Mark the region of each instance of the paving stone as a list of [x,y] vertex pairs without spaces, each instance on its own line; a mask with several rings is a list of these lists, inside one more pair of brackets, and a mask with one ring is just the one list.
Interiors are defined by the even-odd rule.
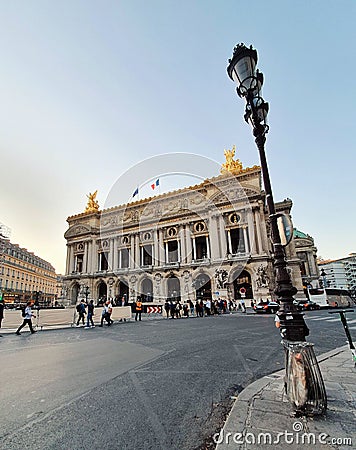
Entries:
[[[328,353],[327,358],[321,364],[322,371],[328,399],[328,408],[325,416],[303,417],[298,418],[292,417],[293,408],[286,397],[283,384],[283,377],[279,376],[270,382],[265,378],[252,384],[247,392],[243,391],[244,409],[238,417],[234,419],[235,428],[229,424],[226,428],[235,432],[250,433],[258,439],[259,433],[269,433],[276,438],[278,432],[282,433],[286,432],[292,433],[296,426],[300,426],[299,438],[305,433],[315,433],[316,444],[298,442],[273,444],[254,443],[232,444],[226,447],[217,446],[217,450],[241,450],[270,449],[283,450],[307,448],[318,450],[327,450],[331,449],[344,450],[356,447],[356,371],[350,358],[349,350],[346,346]],[[324,435],[330,438],[327,444],[320,443],[318,439]],[[352,445],[345,444],[345,439],[351,439]],[[340,440],[332,445],[331,438]],[[246,421],[242,419],[242,414],[246,414]],[[235,418],[231,413],[229,419]]]

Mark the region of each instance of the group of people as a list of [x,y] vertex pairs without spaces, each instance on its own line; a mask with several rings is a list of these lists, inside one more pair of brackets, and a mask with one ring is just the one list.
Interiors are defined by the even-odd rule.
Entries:
[[[183,317],[200,317],[230,313],[238,309],[246,313],[246,308],[243,299],[238,303],[233,300],[218,299],[214,300],[207,300],[197,299],[194,304],[190,298],[186,303],[181,304],[180,300],[167,299],[164,305],[167,318],[176,319]],[[81,322],[85,329],[94,328],[95,326],[93,318],[95,308],[93,299],[87,302],[83,299],[77,304],[76,309],[78,316],[76,322],[78,328]],[[108,327],[114,323],[112,319],[113,306],[112,302],[109,298],[108,300],[103,300],[98,304],[102,305],[101,319],[99,327],[103,327],[105,321]],[[33,328],[32,318],[36,316],[32,313],[31,302],[27,302],[27,304],[23,311],[23,321],[15,333],[20,336],[20,332],[27,324],[32,334],[36,332]],[[137,297],[134,305],[135,315],[135,321],[141,321],[143,306],[141,297]],[[119,306],[126,306],[127,302],[125,296],[115,303]],[[0,328],[3,314],[0,308]]]
[[[90,300],[87,304],[84,300],[80,300],[82,301],[76,306],[76,310],[78,314],[77,323],[76,321],[76,326],[79,327],[81,322],[85,329],[94,328],[95,326],[93,318],[95,308],[93,300]],[[113,309],[113,307],[110,300],[106,300],[102,308],[100,326],[102,328],[105,320],[107,324],[109,326],[114,322],[111,317]],[[85,323],[85,314],[86,316],[86,326]]]
[[[78,317],[76,322],[76,326],[79,327],[81,322],[85,329],[96,327],[93,320],[95,306],[94,305],[94,301],[92,300],[87,304],[84,299],[76,306],[76,310],[78,314]],[[112,319],[113,306],[114,302],[116,306],[127,306],[128,304],[126,297],[122,296],[120,299],[116,299],[115,303],[112,299],[99,299],[98,305],[102,306],[101,317],[100,323],[99,327],[103,327],[105,321],[108,327],[114,323]],[[141,316],[143,309],[141,298],[137,297],[135,304],[135,313],[136,311],[135,320],[141,321]],[[86,322],[86,327],[85,324],[85,315],[87,315]],[[120,319],[120,323],[123,319],[126,322],[126,318]]]
[[172,319],[184,317],[200,317],[230,313],[241,308],[242,312],[246,312],[245,304],[243,300],[237,304],[234,300],[219,299],[213,300],[207,299],[209,300],[198,299],[194,302],[189,298],[186,303],[181,304],[180,300],[167,299],[164,306],[166,317]]

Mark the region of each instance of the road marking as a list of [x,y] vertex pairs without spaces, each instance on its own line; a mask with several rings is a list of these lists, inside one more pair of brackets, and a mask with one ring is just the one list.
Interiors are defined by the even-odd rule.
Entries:
[[140,381],[135,372],[132,370],[128,372],[134,386],[141,401],[143,408],[146,410],[147,416],[150,421],[152,425],[152,428],[158,441],[159,445],[162,450],[169,448],[168,444],[169,440],[167,435],[158,416],[153,412],[153,408],[151,406],[149,398],[146,394],[143,387],[140,382]]
[[309,318],[307,319],[310,320],[319,321],[324,320],[324,321],[328,319],[326,316],[325,317]]
[[237,345],[235,345],[233,346],[236,352],[237,356],[243,367],[245,371],[248,375],[253,376],[253,372],[249,366],[246,360],[242,354],[241,351]]

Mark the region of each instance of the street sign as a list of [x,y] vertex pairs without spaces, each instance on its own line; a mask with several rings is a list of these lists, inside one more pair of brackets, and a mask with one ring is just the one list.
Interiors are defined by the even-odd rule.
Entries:
[[149,314],[153,313],[157,314],[161,314],[162,312],[162,308],[159,306],[148,306],[147,309],[147,313]]

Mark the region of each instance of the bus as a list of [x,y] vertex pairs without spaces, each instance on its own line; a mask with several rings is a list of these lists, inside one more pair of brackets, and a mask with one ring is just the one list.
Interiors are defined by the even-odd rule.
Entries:
[[312,288],[308,289],[308,298],[317,304],[321,307],[349,307],[354,304],[354,303],[350,295],[349,291],[343,289],[323,288]]

